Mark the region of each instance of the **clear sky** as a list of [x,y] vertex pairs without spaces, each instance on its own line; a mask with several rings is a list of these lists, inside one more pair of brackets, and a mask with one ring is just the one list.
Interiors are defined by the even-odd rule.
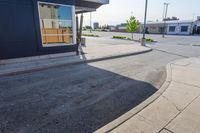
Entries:
[[[92,23],[95,22],[99,22],[101,26],[102,25],[106,24],[113,25],[126,22],[126,20],[130,17],[131,13],[140,21],[143,21],[144,11],[145,0],[110,0],[110,4],[100,7],[97,11],[92,13]],[[200,0],[147,0],[149,1],[148,8],[148,16],[147,20],[150,21],[162,20],[163,12],[163,3],[165,2],[170,3],[168,13],[168,17],[175,16],[181,19],[182,20],[189,20],[196,19],[196,16],[200,16]],[[84,16],[84,25],[89,25],[90,23],[90,17],[89,13],[85,13]]]

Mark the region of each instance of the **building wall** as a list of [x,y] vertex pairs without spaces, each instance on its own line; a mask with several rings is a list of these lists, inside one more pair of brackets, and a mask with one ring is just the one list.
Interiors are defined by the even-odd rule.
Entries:
[[[163,28],[164,24],[162,23],[157,23],[153,24],[147,24],[146,27],[146,32],[152,34],[159,34],[163,33]],[[141,24],[140,29],[140,33],[144,32],[143,31],[143,24]]]
[[[198,21],[195,21],[195,29],[194,27],[195,33],[193,34],[200,34],[200,19],[196,20]],[[200,17],[199,16],[199,18],[200,18]]]
[[97,22],[93,23],[93,27],[94,29],[98,29],[99,28],[99,24],[100,23]]
[[163,30],[159,29],[163,27],[163,24],[151,24],[147,26],[148,28],[148,32],[151,33],[156,34],[160,34],[163,32],[161,31]]
[[[179,22],[175,23],[167,22],[165,25],[166,29],[165,32],[166,34],[175,35],[188,35],[192,34],[193,30],[194,23],[192,22],[183,22],[177,23]],[[147,33],[154,34],[159,34],[163,33],[163,29],[164,25],[163,23],[150,23],[148,24],[147,22],[146,29],[147,27],[146,31]],[[189,29],[185,32],[182,32],[181,29],[182,26],[187,26],[188,28]],[[143,30],[143,25],[141,25],[140,27],[140,31],[142,34]],[[171,28],[169,27],[175,27],[174,30],[175,31],[170,30]]]
[[116,27],[114,26],[109,26],[109,30],[112,31],[116,31]]
[[[188,35],[192,34],[193,27],[193,23],[176,23],[172,24],[167,24],[167,34],[178,35]],[[182,30],[181,32],[181,27],[184,27],[182,26],[188,27],[188,30],[184,32]],[[171,31],[169,30],[171,26],[175,27],[175,31]]]
[[[38,8],[37,4],[38,0],[0,0],[0,13],[1,11],[0,18],[1,18],[0,23],[0,59],[16,58],[19,57],[33,56],[45,54],[49,54],[62,52],[66,52],[73,51],[77,50],[77,45],[62,46],[52,47],[42,47],[41,35],[40,30],[40,25],[38,12]],[[74,5],[75,1],[73,0],[40,0],[43,2],[59,3],[60,4]]]

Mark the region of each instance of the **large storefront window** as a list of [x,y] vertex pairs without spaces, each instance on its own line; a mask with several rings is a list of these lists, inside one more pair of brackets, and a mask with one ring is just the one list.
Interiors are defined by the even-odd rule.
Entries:
[[39,11],[40,23],[40,27],[42,38],[43,47],[44,46],[58,46],[63,45],[72,44],[74,43],[73,40],[74,38],[73,31],[74,26],[73,25],[73,10],[72,6],[55,4],[39,2]]

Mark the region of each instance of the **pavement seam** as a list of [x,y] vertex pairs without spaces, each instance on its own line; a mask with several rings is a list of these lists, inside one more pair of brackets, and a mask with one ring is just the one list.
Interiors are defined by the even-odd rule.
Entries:
[[[167,123],[164,127],[165,128],[175,119],[184,111],[185,111],[185,109],[193,103],[196,99],[200,98],[200,95],[197,96],[189,103],[180,111],[179,110],[179,114],[178,112],[177,115]],[[161,128],[160,132],[162,130]]]
[[165,96],[162,95],[162,97],[168,101],[170,103],[179,111],[181,111],[181,109],[179,109],[177,105],[174,104],[176,103],[174,103]]
[[146,46],[156,51],[163,52],[168,54],[177,56],[185,58],[191,58],[188,56],[182,55],[170,52],[163,50],[155,48],[150,47],[152,46]]
[[182,65],[173,63],[171,64],[182,67],[186,67],[187,66],[188,67],[191,63],[192,62],[188,63],[186,65]]
[[[177,107],[175,104],[176,109],[180,112],[178,114],[165,125],[164,128],[167,129],[166,127],[175,119],[179,116],[177,115],[179,115],[190,105],[198,98],[200,97],[200,95],[197,96],[189,103],[181,110],[177,109]],[[194,87],[200,88],[199,86],[194,86],[186,83],[178,82],[173,80],[173,82],[175,82],[186,85]],[[175,65],[174,62],[176,61],[174,61],[169,65],[171,66],[171,70],[172,70],[172,66],[170,65]],[[161,129],[159,132],[160,132],[163,130]],[[167,100],[169,101],[168,98]],[[163,97],[164,97],[164,96],[163,95]],[[170,103],[171,103],[171,102],[170,101]],[[173,105],[174,105],[174,104],[173,103]]]
[[151,50],[153,49],[149,49],[147,50],[138,52],[130,53],[119,55],[112,56],[99,58],[95,59],[91,59],[83,61],[86,63],[96,62],[101,61],[113,59],[120,58],[128,56],[141,54],[149,52],[153,51]]
[[164,129],[165,130],[171,133],[175,133],[174,132],[166,128],[164,128],[159,132],[157,133],[161,133]]
[[200,86],[196,85],[192,85],[187,83],[184,83],[179,81],[173,80],[173,82],[174,82],[185,85],[193,87],[200,88]]
[[136,114],[139,116],[143,118],[145,120],[139,120],[155,128],[155,126],[150,123],[147,122],[153,122],[147,119],[143,116],[139,114]]

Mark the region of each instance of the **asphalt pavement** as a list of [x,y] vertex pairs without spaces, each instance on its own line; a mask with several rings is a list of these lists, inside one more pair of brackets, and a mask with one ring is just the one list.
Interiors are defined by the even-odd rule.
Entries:
[[[165,80],[165,66],[170,62],[178,59],[187,58],[187,56],[195,56],[200,55],[200,48],[195,47],[193,51],[183,45],[169,44],[173,46],[167,49],[163,45],[162,50],[154,50],[149,53],[102,61],[85,64],[74,65],[55,68],[29,73],[12,76],[2,77],[0,79],[0,132],[5,133],[22,133],[31,132],[37,133],[76,132],[92,132],[120,116],[145,100],[157,91]],[[175,49],[175,46],[185,50],[169,51]],[[151,44],[155,47],[156,47],[156,44]],[[102,39],[106,39],[104,36]],[[158,46],[162,44],[157,44]]]

